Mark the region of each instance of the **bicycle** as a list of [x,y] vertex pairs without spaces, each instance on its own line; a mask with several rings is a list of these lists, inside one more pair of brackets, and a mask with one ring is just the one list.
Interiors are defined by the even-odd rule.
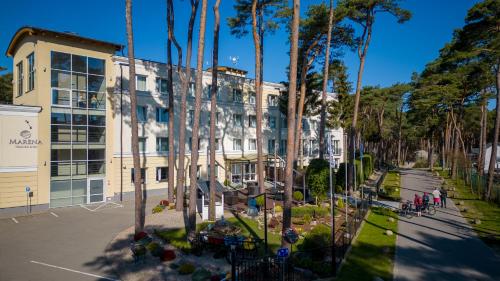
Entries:
[[422,210],[422,212],[424,212],[428,214],[429,215],[434,216],[436,213],[436,209],[433,205],[429,204],[426,204]]
[[408,200],[407,202],[403,202],[400,210],[399,211],[399,215],[402,216],[406,217],[406,218],[410,219],[412,218],[414,214],[414,210],[412,208],[412,202]]

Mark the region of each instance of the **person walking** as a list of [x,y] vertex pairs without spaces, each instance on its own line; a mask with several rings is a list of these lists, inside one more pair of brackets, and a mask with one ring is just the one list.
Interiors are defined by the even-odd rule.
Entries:
[[439,207],[440,203],[441,192],[439,191],[437,187],[432,191],[432,194],[434,198],[433,202],[435,207]]
[[423,199],[417,194],[415,194],[414,199],[415,211],[417,212],[417,216],[421,216],[422,207],[423,203]]
[[441,208],[446,208],[447,193],[446,188],[445,190],[443,186],[440,191],[441,195],[440,194]]

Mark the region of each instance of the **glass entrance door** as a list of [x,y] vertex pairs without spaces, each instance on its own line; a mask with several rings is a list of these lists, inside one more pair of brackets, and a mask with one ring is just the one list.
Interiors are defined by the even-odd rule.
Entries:
[[104,200],[104,178],[88,178],[88,202],[91,203],[103,202]]

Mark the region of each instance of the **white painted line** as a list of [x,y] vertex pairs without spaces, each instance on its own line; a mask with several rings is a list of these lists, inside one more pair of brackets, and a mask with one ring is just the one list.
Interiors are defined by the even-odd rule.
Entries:
[[44,263],[35,261],[29,261],[32,263],[54,268],[76,273],[88,276],[94,277],[105,280],[114,281],[120,281],[120,280],[102,276],[94,274],[84,272],[67,268],[62,267]]
[[53,216],[58,217],[60,217],[58,215],[53,212],[50,212]]
[[19,223],[15,218],[11,218],[16,224]]

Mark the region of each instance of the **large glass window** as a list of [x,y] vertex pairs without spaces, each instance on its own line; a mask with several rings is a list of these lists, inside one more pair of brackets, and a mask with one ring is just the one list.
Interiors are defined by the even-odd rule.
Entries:
[[248,150],[256,150],[256,139],[249,139],[248,142]]
[[242,91],[239,89],[233,89],[233,102],[240,103],[242,103],[243,102]]
[[55,207],[104,201],[104,184],[102,178],[105,174],[105,124],[106,119],[105,106],[106,94],[105,75],[105,60],[78,55],[55,52],[51,52],[51,99],[52,103],[51,116],[51,184],[50,203],[51,207]]

